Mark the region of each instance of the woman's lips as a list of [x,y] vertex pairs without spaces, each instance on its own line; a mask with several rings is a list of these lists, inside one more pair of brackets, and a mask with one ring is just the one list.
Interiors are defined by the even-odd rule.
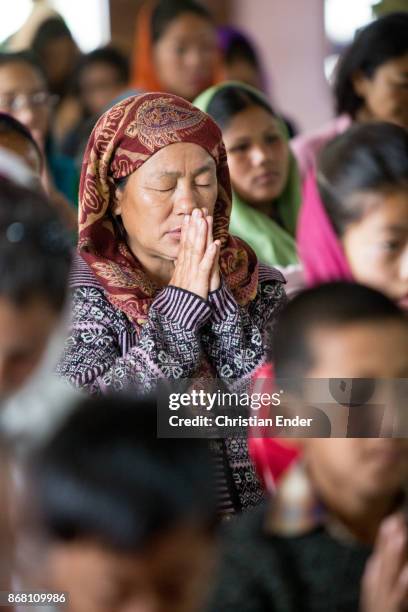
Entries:
[[408,310],[408,294],[406,295],[398,301],[398,306],[399,304],[400,308]]
[[170,231],[166,233],[173,238],[178,239],[180,239],[181,235],[181,226]]
[[279,179],[281,175],[280,174],[279,172],[275,171],[267,171],[253,178],[252,182],[254,186],[265,186],[276,183]]

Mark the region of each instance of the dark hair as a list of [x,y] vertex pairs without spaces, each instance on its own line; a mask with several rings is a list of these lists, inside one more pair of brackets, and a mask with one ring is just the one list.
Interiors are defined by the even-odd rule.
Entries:
[[356,124],[326,145],[320,153],[318,161],[317,181],[320,196],[337,234],[341,237],[349,224],[360,219],[365,211],[354,202],[350,203],[350,196],[359,191],[387,191],[399,189],[408,189],[408,132],[403,128],[393,124],[383,122]]
[[220,29],[220,38],[223,42],[222,46],[223,48],[223,56],[227,65],[233,64],[236,60],[244,60],[251,64],[255,69],[260,70],[260,62],[256,51],[254,47],[246,36],[240,32],[232,30],[228,33],[228,29]]
[[354,41],[346,51],[340,60],[336,73],[334,92],[336,103],[336,110],[338,114],[347,113],[354,119],[358,111],[365,102],[355,91],[352,79],[356,73],[361,72],[364,76],[371,78],[379,67],[385,63],[408,53],[408,13],[400,12],[387,15],[373,22],[357,33]]
[[260,96],[248,89],[237,85],[231,84],[217,91],[208,105],[207,112],[216,122],[220,126],[221,130],[225,129],[234,116],[250,107],[257,106],[261,107],[273,116],[275,115],[271,106]]
[[32,68],[39,74],[47,85],[47,77],[43,68],[40,62],[35,54],[29,51],[21,51],[19,52],[14,52],[10,53],[0,52],[0,67],[8,64],[15,63],[24,63],[28,65]]
[[162,37],[170,23],[178,17],[187,13],[191,13],[209,21],[212,23],[212,17],[209,11],[202,5],[192,0],[160,0],[157,4],[153,11],[151,23],[152,39],[153,44],[157,43],[160,38]]
[[408,321],[405,315],[394,302],[376,290],[357,284],[345,282],[332,282],[304,291],[296,296],[285,307],[278,318],[275,329],[273,347],[273,358],[275,371],[277,378],[288,378],[303,377],[309,369],[313,366],[314,358],[309,345],[309,335],[313,329],[329,326],[333,327],[357,323],[376,322],[391,320],[400,321],[403,325],[408,326]]
[[40,166],[44,165],[43,164],[43,155],[37,143],[33,137],[29,129],[16,119],[10,115],[6,113],[0,112],[0,135],[5,134],[14,133],[19,135],[33,146],[37,153],[40,161]]
[[78,64],[76,71],[76,79],[78,79],[82,71],[88,67],[97,64],[105,64],[109,65],[115,69],[118,75],[119,82],[126,84],[129,79],[129,63],[126,57],[117,49],[111,46],[106,46],[96,49],[89,53],[82,56]]
[[199,528],[210,529],[215,525],[216,505],[208,447],[197,440],[180,439],[176,440],[157,438],[156,399],[147,397],[114,396],[104,398],[82,400],[60,429],[39,453],[34,462],[33,481],[38,502],[40,520],[45,531],[52,539],[68,542],[80,539],[89,539],[120,552],[137,553],[156,536],[169,531],[185,522],[195,522]]
[[38,57],[41,57],[45,46],[47,45],[49,41],[65,37],[73,40],[71,32],[62,18],[58,17],[51,17],[42,22],[34,36],[31,44],[31,48]]
[[5,179],[0,178],[0,295],[6,297],[18,305],[24,304],[35,296],[41,296],[57,311],[62,310],[66,299],[68,277],[71,261],[71,249],[69,237],[60,220],[58,213],[48,202],[45,196],[16,185]]

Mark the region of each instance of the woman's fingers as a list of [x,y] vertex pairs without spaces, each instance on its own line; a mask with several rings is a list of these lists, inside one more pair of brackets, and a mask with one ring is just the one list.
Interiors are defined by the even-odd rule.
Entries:
[[206,250],[201,262],[200,267],[200,273],[207,276],[206,277],[209,286],[211,273],[214,265],[218,257],[219,249],[219,244],[214,242],[206,249]]

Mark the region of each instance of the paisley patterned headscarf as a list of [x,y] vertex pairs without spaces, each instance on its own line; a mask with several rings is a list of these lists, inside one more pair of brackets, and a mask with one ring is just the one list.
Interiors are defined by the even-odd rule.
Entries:
[[214,211],[214,239],[221,240],[220,267],[224,280],[240,305],[246,305],[255,298],[258,281],[258,264],[254,252],[243,242],[231,236],[228,231],[231,208],[231,188],[225,150],[219,128],[210,117],[186,101],[174,95],[158,93],[150,93],[128,98],[115,105],[99,119],[90,137],[84,157],[80,186],[78,251],[103,287],[110,302],[125,313],[136,326],[142,325],[147,319],[150,306],[161,288],[154,283],[130,250],[123,235],[119,230],[112,211],[115,199],[117,181],[132,174],[148,159],[161,149],[173,143],[186,142],[200,145],[215,159],[217,171],[218,193]]

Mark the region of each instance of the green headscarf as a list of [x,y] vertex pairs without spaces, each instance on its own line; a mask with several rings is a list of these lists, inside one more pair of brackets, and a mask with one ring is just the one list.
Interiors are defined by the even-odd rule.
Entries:
[[[279,217],[282,221],[283,227],[263,212],[257,210],[240,198],[234,191],[232,211],[230,222],[230,232],[246,241],[254,250],[259,260],[272,266],[286,266],[298,262],[295,237],[297,220],[301,201],[301,193],[300,180],[296,161],[289,148],[289,165],[287,182],[280,196],[274,201]],[[197,97],[193,104],[206,113],[213,96],[223,89],[233,86],[249,92],[254,95],[269,106],[267,98],[260,92],[254,88],[243,83],[231,81],[211,87]],[[284,140],[288,143],[288,136],[285,124],[279,117],[275,116],[279,129]]]

